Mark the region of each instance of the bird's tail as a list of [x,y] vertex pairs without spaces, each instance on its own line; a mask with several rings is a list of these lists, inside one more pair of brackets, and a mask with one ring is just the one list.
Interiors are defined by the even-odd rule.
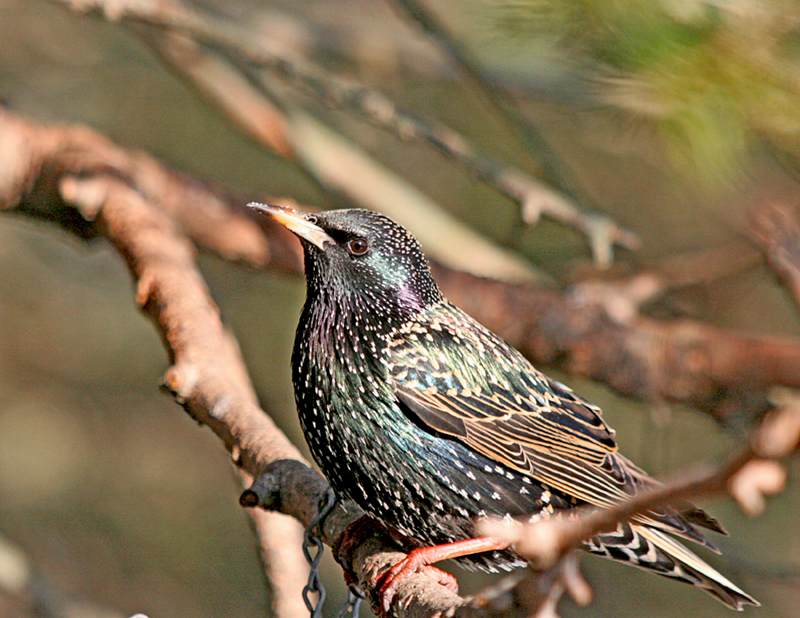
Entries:
[[596,536],[586,544],[586,549],[592,553],[628,563],[646,570],[700,587],[729,607],[741,611],[745,604],[760,606],[758,602],[739,588],[676,540],[660,530],[638,524],[625,523],[620,525],[615,532]]

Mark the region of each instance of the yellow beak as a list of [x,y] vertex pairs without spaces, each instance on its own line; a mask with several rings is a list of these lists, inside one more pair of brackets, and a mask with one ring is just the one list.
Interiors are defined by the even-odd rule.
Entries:
[[270,217],[283,226],[301,238],[309,242],[317,247],[321,250],[325,250],[325,242],[336,243],[333,239],[321,228],[307,220],[306,216],[311,214],[285,207],[274,205],[262,204],[253,202],[248,204],[249,208],[263,213]]

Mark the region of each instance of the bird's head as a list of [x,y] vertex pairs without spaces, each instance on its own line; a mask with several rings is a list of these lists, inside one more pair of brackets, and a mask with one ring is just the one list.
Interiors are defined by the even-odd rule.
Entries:
[[407,316],[442,300],[441,293],[431,276],[427,262],[416,239],[401,226],[384,215],[363,209],[352,209],[310,213],[277,206],[252,203],[250,207],[269,216],[298,236],[304,248],[306,275],[310,297],[314,295],[345,304],[357,298],[361,309],[373,310],[378,313],[400,313]]

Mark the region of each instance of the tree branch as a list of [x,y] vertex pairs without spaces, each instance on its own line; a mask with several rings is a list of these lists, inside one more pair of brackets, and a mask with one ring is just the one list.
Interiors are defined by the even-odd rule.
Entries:
[[[220,320],[219,313],[194,263],[194,251],[190,243],[175,232],[171,220],[145,200],[140,193],[122,181],[101,175],[81,179],[71,175],[62,177],[59,183],[62,196],[87,216],[96,208],[96,225],[124,257],[136,281],[136,301],[157,324],[168,349],[172,363],[164,378],[165,387],[195,420],[210,427],[221,438],[246,477],[276,458],[301,458],[299,453],[260,409],[239,354],[238,344]],[[307,573],[308,568],[296,545],[280,548],[267,544],[274,539],[262,534],[260,538],[273,594],[272,601],[276,615],[288,617],[296,610],[300,589],[297,579],[287,581],[281,578],[284,573]],[[258,530],[287,526],[278,514],[253,513],[254,522]],[[302,538],[299,527],[295,522],[280,543]]]
[[[221,321],[219,313],[194,262],[194,248],[171,217],[162,208],[164,194],[144,195],[140,187],[157,188],[158,181],[144,178],[156,163],[138,154],[126,153],[90,130],[67,127],[39,127],[0,111],[0,168],[6,171],[0,179],[0,210],[16,210],[57,221],[69,228],[74,220],[83,236],[101,235],[107,238],[125,259],[136,281],[136,301],[158,326],[172,363],[164,378],[165,387],[195,420],[210,427],[221,439],[247,481],[277,462],[292,460],[298,479],[285,479],[286,490],[309,496],[309,500],[289,499],[278,505],[307,527],[328,484],[309,468],[293,445],[259,407],[234,338]],[[273,605],[276,611],[294,611],[304,578],[283,579],[282,574],[308,571],[298,543],[291,552],[267,544],[271,537],[260,534],[263,550],[270,559],[266,568],[274,591]],[[355,549],[353,567],[356,573],[365,574],[397,560],[396,546],[373,539]],[[331,542],[360,514],[352,505],[335,528],[326,535]],[[285,526],[284,520],[275,523],[276,514],[252,511],[257,528]],[[162,189],[179,187],[182,179],[177,176],[160,185]],[[430,580],[432,595],[450,593]],[[374,585],[369,578],[360,582],[366,591]],[[414,596],[404,583],[404,599]],[[296,523],[291,537],[299,539]],[[281,545],[292,538],[280,538]],[[265,249],[262,258],[272,255]]]
[[[91,6],[103,11],[107,18],[117,20],[125,18],[189,34],[200,41],[222,46],[251,65],[264,69],[293,87],[327,105],[354,112],[374,125],[393,132],[403,139],[416,139],[430,145],[499,192],[520,205],[523,218],[527,224],[534,225],[543,214],[582,232],[589,240],[596,262],[604,267],[610,265],[614,244],[636,250],[640,242],[636,234],[622,228],[606,216],[584,213],[572,200],[522,171],[504,162],[485,157],[462,135],[440,123],[432,124],[401,110],[386,96],[356,83],[332,76],[313,64],[287,52],[282,52],[247,33],[246,29],[174,1],[155,4],[133,0],[109,3],[104,0],[58,0],[73,9],[87,10]],[[263,111],[256,111],[257,105],[241,105],[251,97],[245,87],[230,87],[231,77],[220,78],[219,70],[209,66],[205,54],[193,54],[192,68],[188,71],[184,61],[171,54],[181,51],[164,47],[172,64],[191,74],[225,111],[239,110],[232,117],[236,123],[252,133],[273,152],[296,161],[299,154],[292,143],[290,121],[268,103]],[[193,64],[206,59],[204,72]],[[209,67],[215,75],[208,75]]]
[[797,219],[797,208],[789,208],[786,204],[769,203],[753,209],[750,217],[753,224],[751,236],[764,254],[768,265],[772,268],[777,277],[788,289],[796,307],[800,308],[800,224]]

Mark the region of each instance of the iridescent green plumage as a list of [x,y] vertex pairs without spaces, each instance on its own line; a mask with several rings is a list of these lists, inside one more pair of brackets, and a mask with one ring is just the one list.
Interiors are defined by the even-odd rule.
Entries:
[[[442,297],[415,239],[389,218],[365,210],[349,210],[312,214],[258,206],[300,236],[304,246],[308,294],[297,332],[292,360],[295,394],[303,428],[313,456],[337,493],[358,503],[366,512],[423,547],[473,538],[475,520],[487,515],[539,518],[558,517],[578,505],[609,507],[657,483],[617,452],[613,431],[603,420],[599,409],[535,369],[523,356]],[[596,537],[586,544],[587,551],[617,559],[703,588],[734,609],[755,601],[663,531],[710,546],[694,525],[722,531],[714,519],[692,506],[640,515],[614,532]],[[507,548],[458,558],[465,565],[492,571],[525,565],[524,560]]]

